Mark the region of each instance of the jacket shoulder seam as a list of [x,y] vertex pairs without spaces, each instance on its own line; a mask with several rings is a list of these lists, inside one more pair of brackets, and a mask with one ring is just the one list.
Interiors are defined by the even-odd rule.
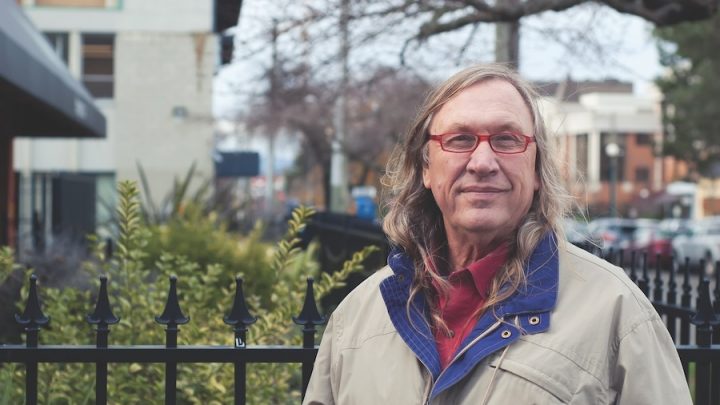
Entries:
[[630,295],[637,306],[646,316],[636,322],[642,322],[648,319],[652,319],[652,314],[655,314],[655,310],[650,306],[646,305],[640,297],[647,299],[644,295],[640,295],[631,287],[635,286],[627,277],[623,278],[616,272],[622,272],[624,275],[624,269],[613,265],[599,258],[594,258],[597,260],[592,260],[579,254],[571,248],[566,248],[566,253],[601,270],[606,274],[616,280],[622,287],[622,292],[628,293]]

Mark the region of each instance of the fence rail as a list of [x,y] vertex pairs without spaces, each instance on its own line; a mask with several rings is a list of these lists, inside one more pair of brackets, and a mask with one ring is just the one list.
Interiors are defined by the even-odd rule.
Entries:
[[246,366],[250,363],[298,363],[302,365],[302,392],[303,398],[307,387],[317,352],[315,341],[316,327],[324,323],[325,319],[319,314],[314,297],[313,278],[308,278],[304,304],[300,314],[292,320],[303,328],[303,345],[299,347],[279,346],[248,346],[246,342],[247,328],[257,320],[249,314],[242,287],[242,279],[236,279],[236,290],[232,308],[229,315],[224,318],[225,323],[234,328],[234,346],[177,346],[178,326],[190,321],[181,311],[177,294],[177,278],[171,277],[167,300],[163,313],[155,319],[157,323],[166,325],[166,345],[108,346],[109,326],[120,322],[110,309],[106,277],[100,277],[100,287],[94,312],[87,316],[87,323],[96,326],[96,345],[39,345],[39,331],[51,321],[42,311],[38,293],[37,277],[32,275],[25,309],[22,315],[16,315],[16,321],[24,326],[27,336],[25,345],[0,345],[0,367],[5,363],[24,363],[26,368],[25,389],[26,405],[36,405],[38,400],[38,363],[94,363],[96,367],[96,404],[107,404],[107,364],[112,363],[152,363],[165,364],[165,404],[177,403],[177,363],[234,363],[234,404],[246,404]]
[[[154,363],[165,364],[165,404],[176,404],[177,364],[182,363],[232,363],[234,367],[234,404],[244,404],[246,392],[246,365],[252,363],[297,363],[302,365],[302,397],[305,392],[317,352],[315,344],[316,327],[324,323],[325,319],[320,315],[315,302],[312,278],[308,279],[303,309],[293,322],[302,326],[303,345],[298,347],[276,346],[247,346],[246,331],[256,320],[248,311],[243,292],[241,279],[237,279],[233,306],[224,321],[234,332],[234,346],[177,346],[179,326],[189,321],[180,308],[175,277],[171,277],[165,309],[155,322],[166,326],[166,345],[108,346],[110,326],[120,321],[112,312],[109,302],[107,279],[100,277],[100,287],[94,312],[87,317],[87,322],[96,327],[96,345],[39,345],[39,332],[49,321],[42,311],[38,296],[37,277],[31,276],[28,297],[23,315],[16,315],[16,321],[25,327],[26,345],[0,345],[0,368],[5,363],[24,363],[26,367],[25,391],[27,404],[36,405],[38,396],[38,363],[94,363],[96,367],[96,404],[107,404],[107,365],[114,363]],[[688,260],[680,270],[673,265],[663,268],[661,263],[673,263],[656,258],[654,270],[648,268],[646,257],[633,254],[626,270],[631,278],[652,301],[655,308],[663,319],[675,343],[687,380],[693,380],[695,403],[701,405],[720,404],[720,336],[720,261],[715,264],[714,290],[705,274],[691,274]],[[616,255],[610,254],[608,258],[612,262],[625,264],[623,251]]]

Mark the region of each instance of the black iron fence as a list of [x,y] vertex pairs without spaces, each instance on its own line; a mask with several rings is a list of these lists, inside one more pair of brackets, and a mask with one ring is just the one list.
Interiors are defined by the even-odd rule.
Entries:
[[[651,301],[662,318],[676,346],[687,380],[694,389],[695,403],[720,405],[720,261],[716,262],[711,275],[707,274],[704,260],[699,260],[699,266],[692,267],[688,257],[681,266],[671,257],[663,258],[657,255],[654,260],[654,268],[650,268],[647,253],[632,251],[628,256],[621,250],[615,254],[611,249],[605,259],[623,267],[631,279]],[[586,245],[585,249],[600,255],[600,252]],[[710,276],[714,279],[712,293]],[[698,269],[693,275],[692,268]]]
[[165,326],[166,340],[165,345],[110,346],[108,340],[110,326],[119,322],[110,307],[106,277],[100,277],[100,287],[93,313],[87,316],[87,323],[96,327],[96,345],[39,345],[39,335],[42,328],[48,325],[50,319],[43,313],[38,295],[37,278],[34,274],[30,279],[30,286],[25,309],[22,315],[16,315],[16,321],[22,325],[26,332],[26,345],[0,345],[0,368],[6,363],[25,363],[25,381],[26,405],[35,405],[38,401],[38,363],[94,363],[96,370],[95,388],[96,404],[107,404],[107,389],[108,363],[159,363],[165,365],[165,404],[175,404],[177,400],[177,363],[232,363],[234,367],[234,404],[244,404],[246,397],[246,367],[248,363],[298,363],[302,365],[302,391],[303,397],[307,387],[317,352],[315,344],[316,327],[325,323],[325,319],[320,315],[315,302],[312,278],[308,278],[305,298],[301,313],[292,320],[302,327],[303,345],[299,347],[277,346],[248,346],[246,340],[247,328],[257,320],[249,313],[242,287],[242,279],[236,279],[236,291],[230,314],[224,317],[224,322],[234,330],[234,346],[202,346],[192,345],[178,346],[177,341],[180,325],[188,323],[190,319],[182,313],[177,293],[177,280],[174,276],[170,278],[170,285],[164,312],[155,318],[156,322]]
[[[38,344],[40,330],[50,322],[42,311],[38,297],[37,278],[33,276],[30,280],[29,292],[24,313],[16,316],[16,321],[24,326],[27,336],[25,345],[0,345],[0,368],[5,363],[24,363],[26,368],[25,391],[27,404],[37,404],[38,363],[94,363],[96,368],[96,404],[107,404],[107,367],[109,363],[165,363],[165,404],[176,404],[177,363],[232,363],[234,367],[234,404],[244,404],[246,392],[246,366],[250,363],[302,363],[302,391],[304,395],[317,351],[315,344],[316,327],[324,322],[315,303],[312,279],[308,279],[305,301],[301,313],[292,320],[301,327],[304,338],[303,345],[298,347],[276,346],[248,346],[246,339],[247,328],[257,320],[248,311],[242,289],[242,280],[237,280],[234,302],[229,315],[223,319],[234,331],[234,346],[177,346],[178,326],[190,321],[179,308],[175,277],[171,278],[165,310],[155,321],[166,326],[166,345],[142,346],[110,346],[108,341],[109,327],[119,321],[110,308],[106,279],[102,278],[94,312],[87,317],[87,322],[96,328],[96,344],[92,346],[47,346]],[[658,313],[662,316],[675,343],[688,381],[693,391],[696,405],[720,404],[720,262],[716,263],[714,274],[711,281],[706,273],[692,274],[688,260],[679,269],[672,265],[665,267],[661,264],[673,262],[656,259],[654,268],[650,268],[645,257],[632,252],[627,271],[630,277],[652,301]],[[625,264],[623,252],[616,255],[610,254],[609,261]]]

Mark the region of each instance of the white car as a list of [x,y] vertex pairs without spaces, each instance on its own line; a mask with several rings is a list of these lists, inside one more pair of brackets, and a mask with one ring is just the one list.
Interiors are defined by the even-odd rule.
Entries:
[[676,263],[681,269],[684,264],[687,256],[690,260],[690,265],[692,269],[698,269],[702,260],[706,261],[704,271],[706,275],[710,275],[714,274],[716,262],[720,260],[720,217],[711,217],[689,223],[684,229],[679,230],[678,235],[673,239],[672,244],[673,255]]

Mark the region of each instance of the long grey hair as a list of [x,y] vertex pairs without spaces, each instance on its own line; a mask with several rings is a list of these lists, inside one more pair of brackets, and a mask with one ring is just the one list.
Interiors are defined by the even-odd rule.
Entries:
[[[491,284],[487,300],[482,307],[477,309],[477,315],[513,294],[518,288],[522,288],[526,282],[524,267],[530,255],[541,238],[548,232],[554,232],[558,241],[564,240],[562,221],[570,206],[571,198],[563,187],[553,143],[549,138],[538,107],[538,96],[530,84],[513,71],[504,66],[496,64],[482,64],[467,68],[457,73],[429,93],[401,143],[397,145],[389,160],[383,182],[385,189],[386,214],[383,221],[383,228],[392,243],[402,248],[415,264],[415,274],[408,309],[413,298],[419,291],[423,291],[430,305],[433,327],[447,329],[437,310],[437,295],[447,292],[448,284],[440,275],[430,269],[441,269],[446,258],[447,245],[442,215],[430,191],[424,187],[422,179],[423,168],[428,164],[427,146],[430,126],[434,115],[443,105],[460,92],[473,85],[487,80],[503,80],[514,86],[522,97],[531,113],[537,152],[535,169],[540,181],[540,187],[535,193],[529,211],[511,241],[508,260],[505,266],[498,271]],[[439,293],[433,286],[433,282],[441,287]]]

